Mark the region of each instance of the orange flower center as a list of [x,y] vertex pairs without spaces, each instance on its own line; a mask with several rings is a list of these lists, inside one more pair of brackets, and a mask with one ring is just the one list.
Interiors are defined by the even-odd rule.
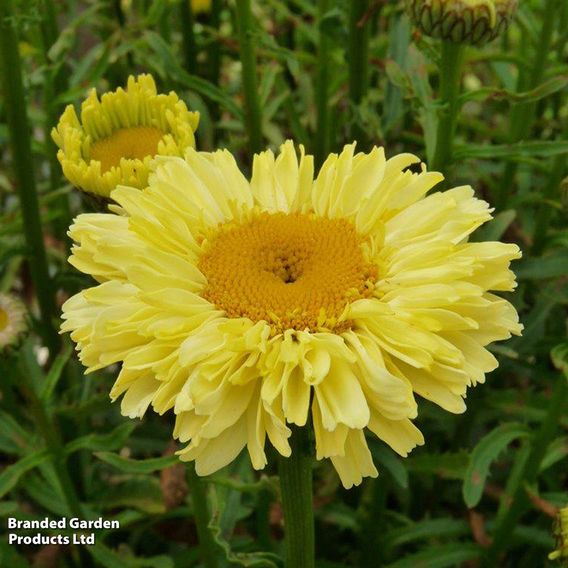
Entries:
[[106,138],[96,141],[91,147],[90,158],[101,162],[101,172],[103,173],[109,170],[113,167],[119,167],[121,158],[143,160],[148,156],[155,156],[158,151],[158,145],[165,133],[161,130],[154,127],[139,126],[119,129]]
[[289,329],[302,330],[332,330],[339,332],[350,326],[341,316],[349,302],[371,295],[377,276],[376,268],[365,260],[362,247],[363,241],[351,223],[343,219],[330,219],[301,214],[264,213],[242,225],[228,224],[223,226],[207,247],[198,266],[209,282],[202,295],[230,317],[247,317],[254,321],[266,320],[279,332]]

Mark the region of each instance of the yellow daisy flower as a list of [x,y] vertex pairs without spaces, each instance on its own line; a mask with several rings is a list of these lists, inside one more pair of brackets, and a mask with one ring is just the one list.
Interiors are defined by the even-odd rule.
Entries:
[[94,88],[82,104],[80,121],[72,105],[68,105],[61,117],[58,126],[52,130],[52,137],[59,148],[58,155],[65,177],[79,189],[106,198],[117,185],[127,185],[141,189],[147,185],[150,161],[157,155],[183,156],[185,149],[195,146],[194,133],[198,126],[199,114],[188,110],[184,102],[173,92],[158,95],[154,79],[149,75],[140,75],[136,78],[129,76],[126,90],[119,88],[115,91],[102,94],[100,101]]
[[0,293],[0,353],[17,346],[28,328],[27,319],[27,311],[25,305],[15,296]]
[[330,458],[346,488],[359,484],[363,477],[377,475],[365,438],[367,428],[403,456],[424,439],[412,421],[417,415],[416,393],[457,414],[464,411],[465,390],[498,366],[486,345],[522,331],[513,305],[489,291],[512,291],[516,282],[508,263],[521,255],[517,245],[494,242],[468,243],[468,236],[491,217],[488,204],[476,198],[469,185],[426,195],[443,177],[438,173],[408,169],[420,160],[408,153],[386,160],[383,148],[356,154],[354,144],[329,157],[314,181],[313,158],[286,141],[277,158],[270,150],[255,156],[251,182],[244,178],[230,153],[224,150],[209,154],[188,150],[184,159],[160,158],[144,192],[121,186],[111,194],[121,215],[89,214],[79,216],[69,232],[76,242],[70,262],[100,283],[65,302],[63,331],[69,331],[89,372],[117,362],[123,366],[110,396],[114,399],[123,394],[122,413],[139,418],[150,405],[161,414],[173,408],[176,416],[174,435],[188,446],[179,452],[182,460],[195,460],[198,474],[207,475],[230,463],[246,445],[255,469],[266,466],[266,438],[284,456],[290,455],[288,424],[314,424],[317,459]]

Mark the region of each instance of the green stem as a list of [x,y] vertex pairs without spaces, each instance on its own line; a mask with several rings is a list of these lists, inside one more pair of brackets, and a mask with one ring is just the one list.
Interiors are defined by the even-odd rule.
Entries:
[[[539,36],[539,41],[530,72],[527,77],[524,73],[519,74],[518,85],[519,90],[537,88],[542,82],[546,68],[556,21],[558,15],[557,10],[560,0],[546,0],[542,27]],[[514,143],[523,140],[530,134],[536,113],[537,103],[533,102],[519,104],[513,107],[511,114],[511,127],[510,142]],[[495,200],[495,207],[500,210],[506,209],[508,198],[511,194],[518,166],[516,162],[509,162],[506,166]]]
[[369,6],[369,0],[352,0],[350,4],[348,57],[349,65],[349,95],[352,106],[353,116],[353,122],[351,126],[351,138],[358,141],[361,149],[365,149],[367,142],[367,135],[359,117],[358,107],[368,91],[368,60],[369,38],[369,20],[365,20]]
[[440,76],[439,101],[442,106],[439,113],[435,152],[431,169],[446,174],[452,162],[453,152],[453,146],[456,124],[456,120],[459,110],[458,98],[460,93],[462,68],[464,52],[463,46],[446,41],[442,41],[439,71]]
[[28,252],[28,262],[39,305],[45,342],[52,356],[57,352],[60,345],[60,338],[51,322],[56,313],[55,293],[49,273],[39,210],[39,205],[34,176],[34,167],[31,148],[30,127],[26,111],[26,99],[22,82],[21,65],[18,47],[18,41],[14,27],[14,15],[12,7],[12,0],[1,0],[0,5],[0,62],[5,100],[5,111],[7,116],[12,152],[12,158],[17,181],[17,188],[23,220],[23,226]]
[[285,552],[287,568],[315,568],[315,544],[313,510],[312,473],[312,452],[309,428],[292,426],[291,447],[291,456],[287,458],[281,457],[279,461],[279,471],[285,527]]
[[497,566],[500,554],[505,549],[516,526],[521,516],[528,509],[529,501],[525,489],[525,485],[531,485],[536,482],[541,464],[550,443],[558,428],[559,422],[564,413],[568,396],[568,380],[562,374],[556,384],[549,404],[546,416],[531,442],[531,448],[522,467],[522,472],[517,473],[518,482],[509,495],[510,505],[502,509],[503,513],[497,523],[494,531],[492,544],[488,550],[484,566],[491,567]]
[[197,50],[194,32],[194,15],[189,0],[181,0],[179,5],[183,43],[183,48],[185,60],[185,64],[187,71],[191,74],[195,74],[197,69]]
[[210,530],[209,525],[211,517],[207,501],[206,484],[196,473],[194,463],[190,462],[187,469],[187,479],[191,495],[192,501],[202,560],[206,568],[217,568],[218,564],[217,557],[216,545]]
[[[65,90],[65,83],[63,73],[54,69],[48,54],[58,36],[58,30],[56,16],[56,10],[51,0],[42,0],[42,16],[41,29],[45,68],[43,94],[43,104],[45,116],[44,121],[44,129],[45,151],[48,158],[49,170],[49,187],[51,192],[56,191],[60,185],[61,177],[61,169],[57,157],[56,147],[51,138],[51,130],[57,121],[59,110],[54,102],[57,94]],[[66,192],[58,198],[55,204],[59,212],[59,216],[54,221],[54,229],[58,237],[70,244],[70,240],[67,234],[72,215],[68,196]]]
[[323,29],[322,22],[330,7],[330,0],[318,0],[318,20],[319,38],[317,60],[316,93],[315,92],[316,99],[317,121],[314,148],[316,167],[320,166],[326,158],[329,151],[329,110],[328,106],[329,88],[329,63],[330,39]]
[[262,116],[256,76],[257,68],[252,23],[251,5],[250,0],[236,0],[236,11],[240,49],[240,57],[242,65],[242,77],[244,93],[246,117],[246,124],[249,141],[249,148],[252,153],[259,153],[262,149]]
[[[216,37],[208,48],[208,56],[209,78],[210,82],[215,85],[219,85],[222,56],[221,43]],[[211,10],[209,14],[209,23],[218,35],[221,21],[222,0],[212,0]],[[212,118],[216,124],[220,116],[219,106],[216,102],[212,102],[211,107],[211,112]]]

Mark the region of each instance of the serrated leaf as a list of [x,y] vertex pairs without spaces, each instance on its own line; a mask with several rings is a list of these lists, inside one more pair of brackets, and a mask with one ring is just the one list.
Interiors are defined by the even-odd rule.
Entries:
[[102,451],[112,451],[117,450],[124,446],[131,434],[137,426],[136,422],[126,422],[114,428],[111,432],[104,434],[98,434],[94,433],[83,436],[74,440],[65,447],[66,454],[70,454],[79,450]]
[[41,450],[28,455],[22,458],[17,462],[5,468],[0,475],[0,498],[7,494],[18,482],[21,477],[27,472],[33,469],[49,458],[50,454],[47,450]]
[[103,452],[94,452],[94,454],[97,458],[105,462],[119,470],[125,473],[136,474],[146,474],[165,469],[180,462],[178,456],[169,456],[139,460],[125,458],[111,452]]
[[491,464],[495,461],[501,452],[514,440],[528,436],[529,432],[527,426],[517,423],[508,423],[499,426],[484,437],[480,441],[473,450],[467,470],[462,489],[465,503],[471,508],[476,506],[480,501]]

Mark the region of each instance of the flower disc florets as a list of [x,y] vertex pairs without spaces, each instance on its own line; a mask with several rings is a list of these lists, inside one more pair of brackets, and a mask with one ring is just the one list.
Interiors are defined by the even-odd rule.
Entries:
[[72,105],[67,106],[57,126],[52,132],[53,139],[59,148],[57,155],[67,179],[78,188],[86,192],[107,198],[117,185],[123,184],[142,189],[147,183],[150,163],[157,155],[169,155],[182,156],[186,149],[195,146],[194,134],[199,120],[199,114],[188,110],[184,102],[174,93],[158,94],[153,78],[149,75],[141,75],[136,78],[129,77],[126,90],[121,89],[103,94],[99,100],[94,88],[82,105],[80,119]]
[[411,19],[420,31],[429,36],[454,42],[475,45],[481,45],[493,40],[507,29],[517,9],[518,0],[407,0],[407,11]]
[[130,417],[141,416],[150,405],[160,414],[173,409],[177,419],[173,435],[188,446],[179,452],[182,460],[195,460],[197,473],[206,475],[230,463],[245,446],[256,469],[266,466],[265,444],[267,440],[284,456],[290,455],[290,424],[314,426],[317,459],[330,458],[346,488],[361,482],[363,477],[377,475],[364,434],[368,429],[404,456],[424,439],[412,421],[417,415],[416,394],[433,401],[452,413],[464,412],[466,388],[479,382],[498,365],[486,345],[522,331],[513,305],[490,291],[511,291],[516,284],[508,263],[521,255],[517,245],[494,242],[470,243],[467,236],[491,217],[488,204],[475,198],[470,186],[427,194],[443,177],[438,173],[408,169],[420,160],[406,153],[387,160],[382,149],[356,154],[354,144],[327,159],[314,179],[313,157],[296,153],[292,142],[285,143],[278,158],[270,151],[255,156],[251,181],[245,179],[229,152],[201,153],[189,149],[184,158],[160,158],[145,190],[120,187],[111,194],[120,215],[100,214],[81,215],[69,231],[76,244],[70,262],[100,283],[65,302],[63,330],[70,332],[89,371],[119,362],[122,369],[110,395],[114,399],[123,394],[122,412]]

